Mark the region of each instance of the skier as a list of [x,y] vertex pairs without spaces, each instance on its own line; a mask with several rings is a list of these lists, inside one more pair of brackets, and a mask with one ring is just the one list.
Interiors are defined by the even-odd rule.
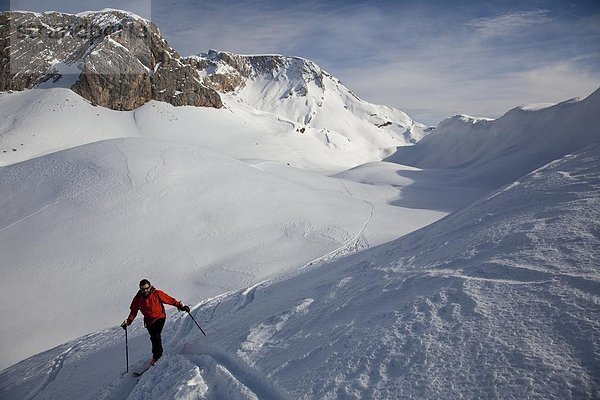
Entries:
[[150,363],[153,367],[163,353],[161,334],[163,328],[166,320],[166,315],[164,305],[165,303],[176,307],[180,311],[190,312],[190,307],[173,298],[164,292],[153,287],[147,279],[142,279],[139,284],[140,289],[134,297],[130,307],[131,312],[128,317],[121,325],[124,330],[132,323],[139,310],[144,316],[144,324],[150,334],[150,338],[152,345],[152,351],[153,357]]

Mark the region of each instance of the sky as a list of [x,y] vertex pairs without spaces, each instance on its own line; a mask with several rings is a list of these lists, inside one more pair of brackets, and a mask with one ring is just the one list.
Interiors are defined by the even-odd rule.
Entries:
[[135,1],[88,0],[84,2],[71,0],[1,0],[4,9],[77,12],[111,7],[130,10],[150,19],[158,25],[171,46],[183,55],[197,54],[212,49],[244,54],[280,54],[310,59],[341,80],[347,87],[364,100],[397,108],[406,112],[417,121],[432,125],[451,115],[459,114],[495,118],[521,104],[559,102],[575,97],[585,97],[600,86],[600,1],[525,0],[521,1],[472,1],[332,0],[289,1],[285,0],[187,0]]

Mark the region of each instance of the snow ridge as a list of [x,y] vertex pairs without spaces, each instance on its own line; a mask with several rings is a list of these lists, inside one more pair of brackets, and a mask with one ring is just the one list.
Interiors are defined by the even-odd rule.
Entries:
[[452,117],[440,123],[435,130],[413,147],[401,148],[392,156],[387,158],[388,161],[425,168],[450,168],[461,169],[464,183],[475,184],[485,183],[489,189],[508,184],[533,170],[542,166],[569,153],[599,142],[600,138],[600,128],[597,115],[600,108],[600,88],[581,101],[573,99],[545,108],[525,109],[521,107],[514,108],[496,120],[474,118],[462,115]]

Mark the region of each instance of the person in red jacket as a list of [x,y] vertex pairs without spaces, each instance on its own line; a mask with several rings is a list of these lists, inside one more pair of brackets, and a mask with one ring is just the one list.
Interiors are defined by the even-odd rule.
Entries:
[[152,345],[152,351],[153,357],[151,361],[151,365],[155,365],[156,361],[161,357],[163,352],[161,335],[166,319],[166,314],[164,304],[168,304],[176,307],[181,311],[190,312],[190,308],[179,301],[160,290],[155,289],[147,279],[142,279],[139,285],[140,289],[133,299],[130,308],[131,311],[128,317],[121,325],[124,330],[133,322],[139,310],[144,316],[144,324],[150,334],[150,338]]

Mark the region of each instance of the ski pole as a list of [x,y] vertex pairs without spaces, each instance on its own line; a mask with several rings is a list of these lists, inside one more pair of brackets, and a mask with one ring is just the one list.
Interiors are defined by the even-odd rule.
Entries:
[[194,318],[192,314],[188,311],[188,313],[194,322],[200,330],[204,335],[205,337],[206,335],[206,334]]
[[125,332],[126,350],[126,365],[127,369],[126,371],[128,374],[129,370],[128,353],[128,342],[127,327],[125,327]]

